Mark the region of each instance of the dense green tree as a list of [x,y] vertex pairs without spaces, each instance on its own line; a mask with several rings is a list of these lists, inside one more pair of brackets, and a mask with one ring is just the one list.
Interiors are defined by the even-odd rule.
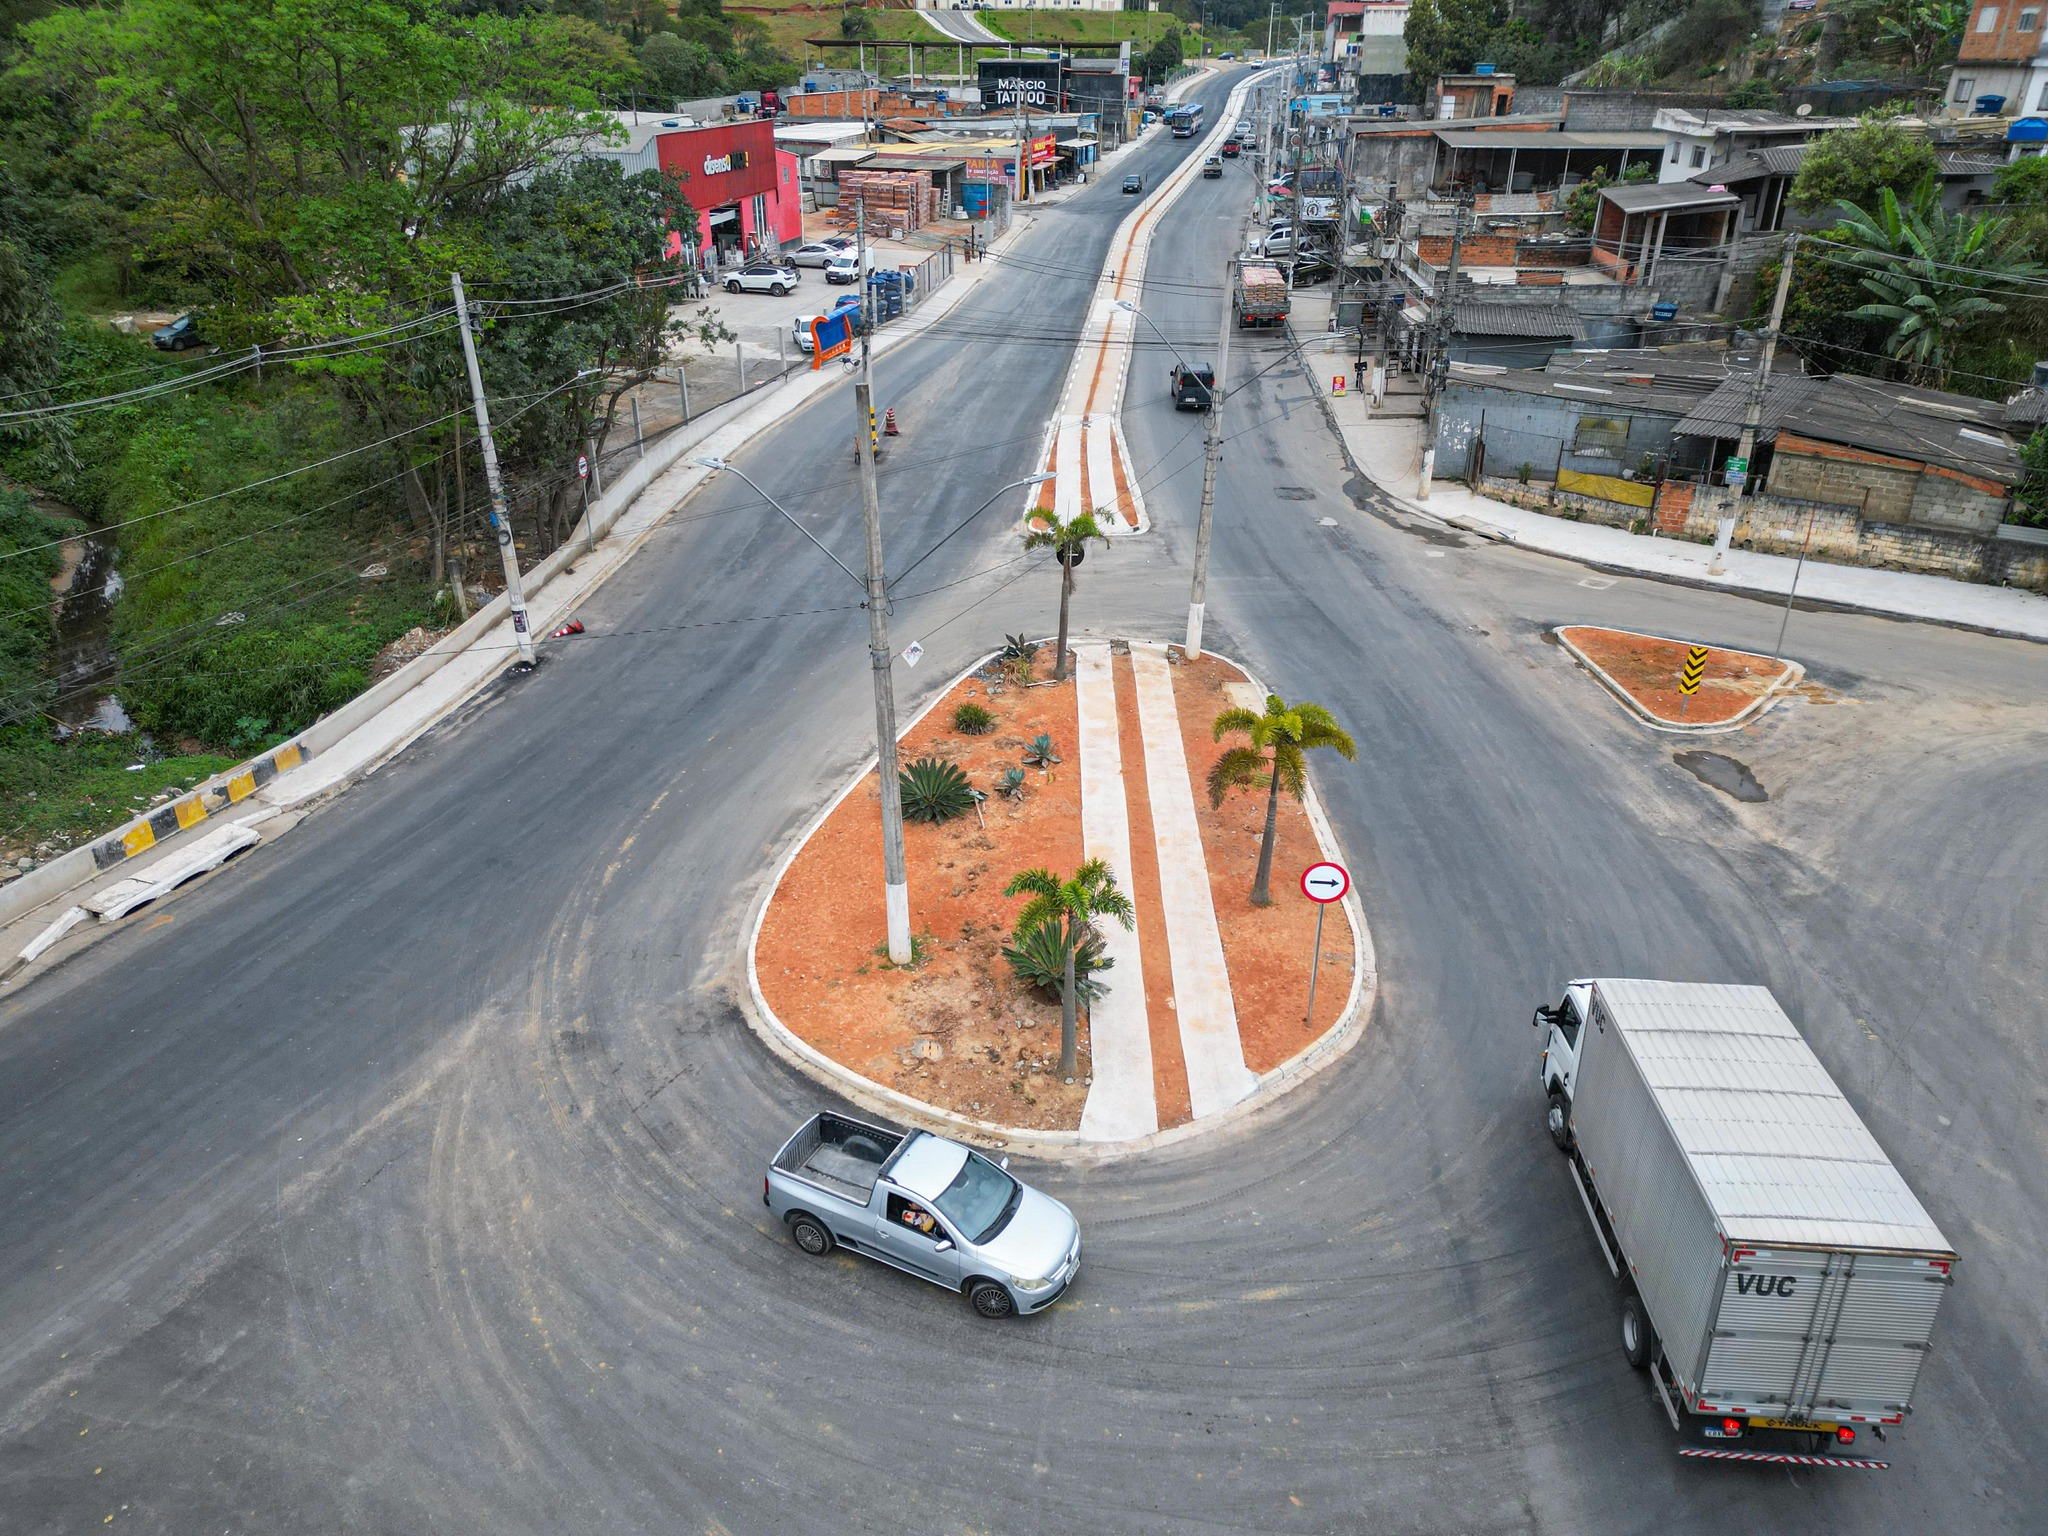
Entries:
[[839,31],[842,38],[848,40],[873,40],[877,34],[874,21],[864,6],[852,6],[842,10],[839,22]]
[[1422,100],[1439,75],[1469,72],[1474,63],[1486,59],[1495,31],[1507,20],[1506,6],[1499,0],[1413,0],[1403,29],[1407,50],[1407,76],[1413,100]]
[[2020,491],[2018,520],[2036,526],[2048,527],[2048,425],[2037,429],[2021,448],[2020,457],[2027,476]]
[[1879,191],[1896,188],[1910,198],[1918,187],[1938,172],[1938,161],[1925,139],[1906,132],[1893,123],[1875,120],[1817,135],[1810,141],[1787,200],[1804,214],[1826,214],[1843,202],[1868,212],[1876,208]]
[[656,33],[642,46],[639,56],[642,67],[665,97],[677,101],[690,100],[721,94],[724,88],[724,73],[717,56],[707,44],[666,33]]
[[[61,314],[42,273],[20,248],[0,238],[0,411],[33,410],[49,402],[49,388],[58,375]],[[0,422],[0,445],[17,445],[23,451],[20,469],[40,479],[70,462],[70,424],[54,418],[40,421]]]

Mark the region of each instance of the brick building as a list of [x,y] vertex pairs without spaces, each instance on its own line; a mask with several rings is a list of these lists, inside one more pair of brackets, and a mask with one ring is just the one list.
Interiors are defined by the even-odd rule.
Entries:
[[1970,9],[1956,62],[1951,68],[1945,109],[1952,115],[1970,115],[1981,99],[1999,97],[1995,111],[2004,115],[2048,109],[2048,53],[2043,46],[2048,37],[2043,18],[2048,15],[2048,0],[1978,0]]

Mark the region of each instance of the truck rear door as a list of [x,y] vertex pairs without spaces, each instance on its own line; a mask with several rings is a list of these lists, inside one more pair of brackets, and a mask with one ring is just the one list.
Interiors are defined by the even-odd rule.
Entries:
[[1727,1271],[1699,1395],[1711,1402],[1767,1405],[1793,1417],[1827,1421],[1847,1413],[1887,1416],[1908,1402],[1926,1353],[1947,1277],[1945,1263],[1901,1255],[1801,1252],[1748,1255]]

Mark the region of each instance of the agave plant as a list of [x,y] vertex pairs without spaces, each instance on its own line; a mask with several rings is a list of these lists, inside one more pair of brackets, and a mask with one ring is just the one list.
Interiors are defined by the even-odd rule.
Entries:
[[1034,737],[1024,753],[1025,761],[1034,766],[1048,768],[1062,760],[1055,750],[1053,739],[1049,733],[1040,733]]
[[1005,660],[1020,659],[1028,662],[1033,659],[1040,648],[1040,644],[1021,634],[1006,636],[1006,642],[1001,654],[1001,659]]
[[956,732],[963,735],[984,735],[993,732],[996,723],[994,715],[979,704],[968,702],[960,705],[953,714],[953,727]]
[[939,759],[926,757],[913,761],[899,772],[899,783],[903,814],[909,820],[938,824],[963,814],[975,806],[975,797],[966,776],[958,766]]
[[1018,801],[1024,800],[1027,778],[1024,769],[1014,767],[1005,770],[999,783],[999,789],[1006,798]]
[[[1001,952],[1017,977],[1050,1001],[1060,1001],[1065,973],[1065,935],[1057,925],[1051,924],[1018,931]],[[1091,932],[1085,937],[1075,955],[1075,986],[1077,1002],[1086,1006],[1099,998],[1105,989],[1093,976],[1112,967],[1115,962],[1105,954],[1100,936]]]

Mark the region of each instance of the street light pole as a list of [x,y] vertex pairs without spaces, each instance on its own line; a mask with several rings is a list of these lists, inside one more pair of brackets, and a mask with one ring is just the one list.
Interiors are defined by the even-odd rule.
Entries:
[[477,423],[478,435],[491,503],[490,520],[500,552],[520,666],[531,668],[535,659],[529,619],[504,490],[460,273],[450,274],[454,302]]
[[871,425],[873,418],[871,386],[864,378],[854,388],[857,417],[857,446],[867,553],[866,587],[875,700],[879,783],[882,805],[887,947],[892,964],[908,965],[913,957],[897,753],[896,723],[879,498]]

